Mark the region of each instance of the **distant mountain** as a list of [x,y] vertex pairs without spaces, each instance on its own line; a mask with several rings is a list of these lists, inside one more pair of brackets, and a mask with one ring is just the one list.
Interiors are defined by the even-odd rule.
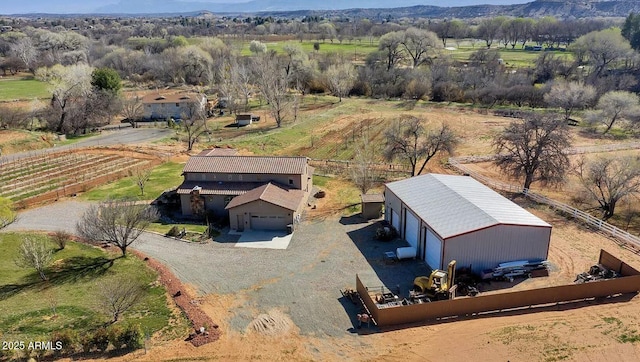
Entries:
[[359,8],[380,8],[405,7],[418,5],[435,6],[465,6],[483,4],[507,4],[524,3],[528,0],[450,0],[445,3],[439,0],[326,0],[322,1],[314,0],[175,0],[35,0],[23,1],[1,0],[0,5],[0,14],[20,14],[37,13],[66,14],[71,13],[80,14],[89,13],[112,14],[134,14],[181,13],[205,10],[216,12],[238,13],[243,12],[252,13],[270,11],[323,10],[335,10]]
[[201,11],[210,11],[217,14],[257,13],[287,17],[311,15],[328,16],[344,16],[376,19],[410,17],[439,18],[468,18],[494,16],[500,15],[530,17],[552,16],[560,18],[609,17],[625,17],[631,12],[640,12],[640,0],[539,0],[527,2],[523,0],[396,0],[323,0],[253,0],[249,1],[239,0],[69,0],[62,1],[42,0],[33,0],[20,2],[3,0],[0,4],[0,14],[19,14],[35,13],[66,14],[70,13],[81,14],[89,13],[98,14],[159,14],[163,13],[192,15]]

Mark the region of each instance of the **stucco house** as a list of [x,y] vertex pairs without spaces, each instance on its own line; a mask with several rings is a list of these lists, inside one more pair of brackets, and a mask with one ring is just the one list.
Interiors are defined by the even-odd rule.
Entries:
[[299,221],[304,207],[311,191],[313,169],[308,163],[308,158],[304,157],[238,156],[227,150],[206,150],[190,158],[183,170],[184,181],[176,192],[180,195],[182,214],[196,216],[211,213],[219,217],[228,217],[231,229],[241,231],[250,229],[265,230],[283,230]]
[[434,269],[444,269],[451,260],[456,260],[459,267],[468,267],[476,272],[495,267],[500,263],[519,260],[546,259],[548,255],[552,226],[491,189],[469,176],[427,174],[385,184],[384,194],[385,206],[385,219],[398,231],[400,235],[416,251],[416,255]]
[[143,118],[150,120],[158,119],[163,120],[172,118],[177,119],[188,117],[192,114],[205,111],[207,103],[207,98],[203,94],[193,93],[179,93],[162,95],[156,93],[147,95],[142,99],[143,109]]

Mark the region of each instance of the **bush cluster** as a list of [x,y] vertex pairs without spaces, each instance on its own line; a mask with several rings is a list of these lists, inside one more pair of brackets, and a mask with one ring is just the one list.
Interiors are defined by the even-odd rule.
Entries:
[[64,329],[53,332],[51,336],[52,343],[62,342],[63,349],[55,352],[59,355],[69,355],[78,352],[82,352],[86,353],[94,351],[103,352],[107,351],[110,347],[115,350],[124,350],[122,349],[135,350],[144,347],[144,334],[140,326],[136,324],[131,324],[124,326],[115,324],[107,328],[102,327],[90,332],[87,332],[81,335],[70,329]]

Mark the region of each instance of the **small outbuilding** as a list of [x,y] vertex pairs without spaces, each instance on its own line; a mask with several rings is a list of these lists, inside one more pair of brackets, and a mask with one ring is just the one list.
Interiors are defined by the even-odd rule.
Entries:
[[253,120],[253,118],[251,114],[237,114],[235,119],[238,126],[246,126],[252,124]]
[[456,260],[459,267],[469,267],[476,272],[495,267],[499,263],[518,260],[547,259],[552,226],[481,183],[468,176],[428,174],[385,184],[385,218],[411,246],[416,248],[418,258],[423,259],[433,269],[442,269],[452,260]]
[[361,214],[363,218],[368,219],[376,219],[382,216],[382,208],[384,204],[384,194],[361,194],[362,208]]

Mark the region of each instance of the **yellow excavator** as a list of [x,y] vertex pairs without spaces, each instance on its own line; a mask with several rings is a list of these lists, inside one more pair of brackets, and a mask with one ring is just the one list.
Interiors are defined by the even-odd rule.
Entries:
[[445,300],[449,299],[449,289],[453,286],[455,278],[455,273],[456,261],[452,260],[448,265],[447,271],[437,269],[432,271],[429,276],[421,276],[414,279],[413,286],[414,292],[423,294],[433,300]]

